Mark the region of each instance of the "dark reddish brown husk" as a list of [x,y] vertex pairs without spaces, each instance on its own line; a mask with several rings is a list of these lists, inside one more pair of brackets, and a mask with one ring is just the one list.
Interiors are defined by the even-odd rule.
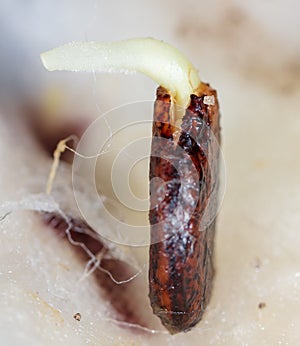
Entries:
[[[219,121],[219,109],[216,92],[207,84],[202,83],[198,95],[191,95],[190,104],[183,118],[179,136],[173,136],[175,129],[171,124],[170,114],[171,98],[163,87],[158,88],[154,111],[153,130],[150,164],[150,209],[149,216],[151,227],[151,236],[149,274],[150,300],[154,312],[161,320],[163,324],[172,334],[190,330],[201,318],[210,297],[214,269],[212,262],[215,227],[215,216],[217,212],[217,198],[218,182],[220,130]],[[213,105],[204,103],[204,96],[214,96],[215,101]],[[161,182],[155,176],[164,181],[163,194]],[[180,192],[185,185],[186,193]],[[184,219],[183,212],[190,217]],[[191,180],[198,184],[190,184]],[[206,222],[211,218],[210,223]]]

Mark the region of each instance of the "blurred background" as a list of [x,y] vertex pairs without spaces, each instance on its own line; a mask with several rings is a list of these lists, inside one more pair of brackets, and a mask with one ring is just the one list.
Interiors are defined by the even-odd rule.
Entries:
[[[34,98],[44,96],[47,87],[62,87],[60,79],[71,82],[73,94],[80,94],[82,89],[96,98],[101,108],[111,107],[128,101],[152,98],[154,84],[144,77],[138,75],[129,77],[116,75],[110,76],[81,76],[65,73],[46,73],[41,64],[39,53],[67,42],[86,40],[105,41],[120,40],[132,37],[144,37],[151,36],[169,42],[183,51],[199,69],[200,75],[204,80],[208,79],[213,85],[222,86],[218,73],[226,71],[231,76],[247,79],[249,83],[258,82],[262,86],[283,93],[291,92],[299,78],[299,39],[298,2],[292,0],[284,1],[253,1],[249,3],[236,0],[216,0],[208,2],[188,0],[184,3],[145,1],[142,6],[138,1],[132,0],[124,2],[116,1],[107,2],[98,0],[48,1],[5,1],[1,2],[0,22],[1,36],[0,50],[1,54],[1,90],[2,102],[6,91],[10,95]],[[71,100],[75,102],[76,96]]]
[[[216,242],[216,276],[213,296],[204,321],[190,333],[173,337],[166,335],[143,335],[135,336],[116,327],[97,329],[93,301],[86,298],[86,319],[89,324],[79,328],[68,322],[56,330],[57,336],[49,344],[69,343],[81,345],[90,340],[95,344],[105,335],[105,344],[128,344],[132,342],[180,345],[184,344],[197,345],[203,339],[203,345],[296,345],[300,343],[299,325],[300,307],[299,207],[300,203],[300,62],[299,18],[300,2],[293,0],[255,0],[248,2],[239,0],[187,1],[110,1],[90,0],[40,1],[2,0],[0,4],[0,145],[7,162],[1,169],[1,181],[2,185],[1,202],[14,197],[16,183],[27,185],[26,174],[20,179],[11,172],[22,172],[22,164],[30,162],[24,139],[31,135],[46,149],[49,158],[58,140],[72,133],[80,134],[90,122],[104,112],[128,102],[154,99],[156,84],[142,75],[100,75],[60,72],[48,72],[41,66],[40,53],[67,42],[84,40],[111,41],[135,37],[154,37],[168,42],[181,50],[199,70],[200,78],[218,90],[222,117],[222,145],[226,166],[226,192],[221,213],[218,219],[218,230]],[[19,268],[17,272],[10,265],[9,252],[6,245],[2,250],[2,292],[14,292],[15,287],[26,282],[26,289],[42,286],[38,279],[29,283],[21,278],[25,270],[21,260],[16,262]],[[24,321],[34,317],[25,309],[21,297],[14,306],[8,295],[3,298],[2,315],[11,317],[2,321],[3,335],[15,324],[22,331]],[[12,225],[10,234],[16,234],[10,240],[1,232],[1,241],[13,247],[18,244],[20,259],[28,257],[30,247],[17,237],[16,226]],[[41,321],[40,329],[32,340],[37,344],[52,334],[53,327]],[[51,305],[54,299],[50,292],[65,285],[63,279],[57,283],[47,281],[44,296]],[[30,344],[30,327],[20,336],[12,337],[11,344]],[[21,137],[14,135],[19,122],[31,129]],[[25,268],[27,277],[36,277],[40,269],[29,265]],[[58,311],[69,311],[65,301],[55,301]],[[80,300],[82,292],[71,296],[69,303]],[[35,158],[37,164],[43,162],[41,152]],[[19,307],[21,319],[13,320]],[[19,158],[10,167],[9,160],[15,157]],[[266,304],[264,309],[257,308],[261,302]],[[15,276],[7,275],[8,266]],[[38,317],[39,306],[33,315]]]

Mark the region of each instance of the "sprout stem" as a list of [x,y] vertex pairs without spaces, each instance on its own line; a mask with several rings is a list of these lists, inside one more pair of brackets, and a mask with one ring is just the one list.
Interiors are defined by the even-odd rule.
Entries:
[[73,42],[43,53],[41,54],[41,58],[44,65],[49,71],[59,70],[74,71],[99,72],[127,72],[136,71],[146,75],[168,90],[173,100],[177,105],[187,108],[190,102],[190,95],[196,92],[199,87],[201,82],[196,69],[180,51],[165,42],[151,38],[139,38],[109,43],[98,42]]

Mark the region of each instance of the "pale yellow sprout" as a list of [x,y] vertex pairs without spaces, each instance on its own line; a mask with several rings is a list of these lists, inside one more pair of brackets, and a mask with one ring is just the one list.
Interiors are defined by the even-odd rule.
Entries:
[[54,49],[41,54],[41,58],[44,65],[49,71],[60,70],[75,71],[98,72],[129,72],[136,71],[144,74],[150,77],[160,85],[167,89],[176,104],[185,108],[189,105],[191,94],[196,93],[201,83],[196,69],[181,52],[172,46],[162,41],[151,38],[139,38],[109,43],[97,42],[73,42]]

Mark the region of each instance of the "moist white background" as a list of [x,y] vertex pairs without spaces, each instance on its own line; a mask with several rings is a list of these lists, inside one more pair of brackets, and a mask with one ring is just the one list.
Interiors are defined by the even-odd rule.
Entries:
[[[85,266],[66,245],[41,226],[36,217],[29,213],[16,212],[0,223],[0,310],[0,342],[9,345],[113,345],[117,344],[222,345],[299,345],[300,286],[299,225],[300,186],[299,181],[300,165],[299,74],[299,3],[295,1],[255,1],[248,4],[240,1],[213,1],[209,4],[199,1],[174,2],[153,0],[141,2],[67,1],[26,1],[2,2],[0,6],[1,50],[1,90],[0,149],[2,162],[0,173],[0,203],[22,198],[32,192],[38,192],[44,187],[51,162],[38,147],[23,124],[24,116],[17,108],[22,99],[41,98],[50,86],[61,85],[68,100],[65,106],[68,110],[80,110],[90,118],[123,103],[153,98],[156,85],[143,76],[101,76],[81,75],[48,73],[42,68],[39,58],[40,52],[72,40],[116,40],[139,36],[152,36],[166,40],[181,49],[199,69],[200,77],[209,82],[218,90],[222,115],[222,140],[227,172],[226,193],[219,219],[216,240],[216,274],[213,295],[203,321],[189,333],[172,336],[165,334],[138,334],[121,328],[107,319],[109,306],[103,299],[92,277],[80,281]],[[69,171],[60,169],[60,179],[68,179]],[[147,287],[141,284],[141,294],[147,302]],[[80,322],[74,320],[72,316],[79,311],[83,315]],[[266,302],[265,309],[257,309],[260,302]]]

